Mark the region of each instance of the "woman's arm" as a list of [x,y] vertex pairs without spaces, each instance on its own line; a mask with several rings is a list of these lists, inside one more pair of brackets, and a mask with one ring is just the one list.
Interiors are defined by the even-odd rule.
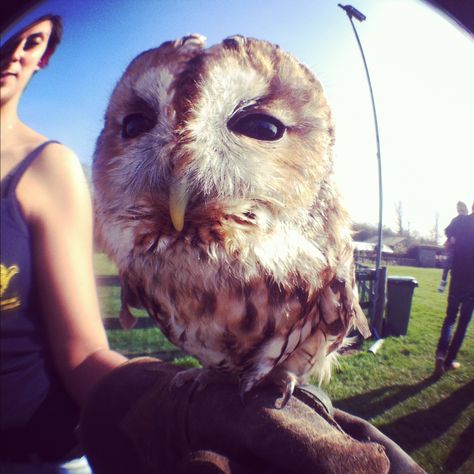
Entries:
[[70,150],[58,143],[47,146],[42,155],[36,159],[20,183],[18,190],[18,195],[23,211],[32,231],[35,272],[35,282],[38,286],[49,341],[56,366],[72,396],[81,404],[86,400],[91,389],[99,379],[126,360],[124,356],[110,350],[100,314],[96,290],[92,258],[93,252],[92,229],[92,207],[87,183],[78,159]]

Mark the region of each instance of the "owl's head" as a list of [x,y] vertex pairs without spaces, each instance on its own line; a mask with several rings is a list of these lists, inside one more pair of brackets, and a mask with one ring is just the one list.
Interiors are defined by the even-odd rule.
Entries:
[[132,61],[114,90],[105,117],[105,125],[97,143],[94,164],[94,179],[99,222],[115,214],[115,219],[132,208],[146,209],[160,220],[161,231],[178,232],[195,221],[237,215],[242,220],[268,222],[268,216],[283,216],[287,219],[299,220],[314,207],[332,171],[333,124],[322,86],[309,69],[275,45],[265,41],[239,36],[230,37],[206,50],[203,36],[191,35],[140,54]]

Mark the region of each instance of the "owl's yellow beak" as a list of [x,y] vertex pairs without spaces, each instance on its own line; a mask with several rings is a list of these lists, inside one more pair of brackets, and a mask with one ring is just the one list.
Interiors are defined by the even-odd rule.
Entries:
[[173,180],[170,186],[169,195],[169,209],[171,220],[175,229],[179,232],[181,232],[184,226],[184,220],[188,198],[187,197],[187,188],[185,180]]

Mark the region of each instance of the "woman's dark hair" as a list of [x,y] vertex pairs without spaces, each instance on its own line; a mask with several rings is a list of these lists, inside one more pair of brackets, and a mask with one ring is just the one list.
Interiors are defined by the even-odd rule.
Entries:
[[0,50],[1,64],[0,69],[3,70],[8,64],[12,53],[17,46],[19,37],[27,30],[38,23],[45,21],[50,21],[52,26],[50,35],[46,49],[41,59],[40,65],[43,69],[48,64],[49,60],[55,51],[62,38],[63,30],[63,24],[60,16],[51,14],[46,14],[36,19],[23,28],[6,41]]
[[61,17],[57,15],[53,15],[49,14],[41,17],[30,26],[38,23],[42,21],[48,20],[52,23],[52,28],[47,47],[43,57],[47,56],[48,61],[52,54],[54,53],[62,38],[63,30],[63,25]]

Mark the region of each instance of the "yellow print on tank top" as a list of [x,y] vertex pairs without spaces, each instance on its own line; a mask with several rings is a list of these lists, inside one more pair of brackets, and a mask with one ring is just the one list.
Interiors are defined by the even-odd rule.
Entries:
[[9,285],[10,281],[15,275],[19,273],[19,267],[15,265],[8,267],[0,263],[0,310],[9,310],[14,309],[20,306],[20,299],[16,296],[4,298],[4,294],[5,294]]

